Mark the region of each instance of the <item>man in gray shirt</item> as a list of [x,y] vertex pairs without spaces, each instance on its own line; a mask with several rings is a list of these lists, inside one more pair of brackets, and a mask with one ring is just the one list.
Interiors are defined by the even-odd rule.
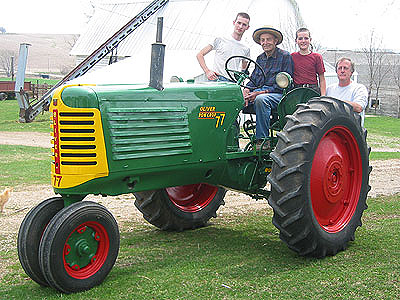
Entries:
[[339,99],[352,105],[354,111],[360,114],[361,118],[361,125],[364,125],[365,112],[368,102],[368,93],[366,87],[363,85],[352,81],[351,77],[354,71],[354,64],[350,58],[344,58],[339,59],[336,64],[336,71],[339,82],[338,84],[334,84],[327,87],[326,94],[327,96]]

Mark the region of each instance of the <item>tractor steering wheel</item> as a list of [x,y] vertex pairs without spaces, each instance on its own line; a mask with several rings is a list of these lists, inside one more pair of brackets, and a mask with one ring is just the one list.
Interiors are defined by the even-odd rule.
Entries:
[[[257,86],[257,85],[254,81],[250,76],[248,71],[250,67],[251,64],[254,64],[254,70],[258,67],[261,71],[263,78],[264,79],[260,82],[264,83],[266,80],[266,75],[264,71],[260,65],[258,63],[251,59],[247,57],[243,56],[232,56],[226,61],[225,65],[225,69],[228,75],[232,81],[237,83],[239,86],[253,90],[254,89],[260,88],[264,85],[262,84]],[[245,70],[241,71],[229,69],[228,67],[229,63],[232,59],[236,59],[247,60],[248,62]],[[247,86],[249,85],[242,83],[247,79],[255,85],[253,86]]]

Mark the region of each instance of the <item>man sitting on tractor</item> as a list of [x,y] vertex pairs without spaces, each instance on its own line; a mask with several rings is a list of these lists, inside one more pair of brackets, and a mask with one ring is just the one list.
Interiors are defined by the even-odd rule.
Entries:
[[[253,40],[257,43],[261,45],[264,52],[258,56],[256,61],[263,69],[266,76],[264,77],[260,68],[255,68],[250,77],[251,80],[247,86],[250,87],[243,90],[243,94],[245,101],[245,111],[255,111],[256,115],[256,136],[257,142],[256,147],[259,151],[262,145],[265,150],[270,148],[270,141],[265,139],[269,137],[269,132],[271,111],[277,107],[282,97],[282,90],[276,83],[276,75],[281,72],[286,72],[293,76],[293,61],[290,53],[277,47],[283,41],[283,36],[280,31],[271,27],[266,26],[255,30],[253,34]],[[254,88],[257,86],[263,86],[260,88]]]

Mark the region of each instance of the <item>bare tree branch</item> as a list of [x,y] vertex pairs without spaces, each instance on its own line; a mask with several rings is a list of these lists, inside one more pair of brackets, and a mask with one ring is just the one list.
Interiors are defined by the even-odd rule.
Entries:
[[[16,65],[17,55],[16,51],[8,50],[3,50],[5,49],[1,50],[0,51],[0,68],[1,68],[6,72],[6,76],[9,77],[11,76],[11,72],[13,68],[15,70]],[[10,57],[14,57],[13,66],[14,67],[11,66],[12,62],[12,58]]]

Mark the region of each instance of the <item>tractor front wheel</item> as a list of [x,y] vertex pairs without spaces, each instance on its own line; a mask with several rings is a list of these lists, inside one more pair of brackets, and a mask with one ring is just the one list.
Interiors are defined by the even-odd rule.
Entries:
[[136,198],[135,205],[142,213],[145,219],[150,223],[163,230],[180,231],[188,229],[192,229],[204,226],[211,217],[216,217],[216,212],[220,206],[224,204],[225,189],[202,183],[167,188],[158,190],[139,192],[134,194]]
[[104,207],[99,204],[88,201],[78,202],[66,207],[57,213],[46,228],[40,243],[39,252],[39,263],[44,276],[51,287],[65,293],[70,293],[84,291],[100,284],[105,278],[111,270],[117,257],[119,249],[119,232],[117,223],[111,213]]
[[367,194],[370,189],[369,182],[369,174],[371,170],[369,166],[369,149],[366,142],[366,131],[361,125],[360,116],[354,112],[350,105],[336,99],[325,97],[311,99],[307,104],[299,105],[295,113],[287,117],[287,122],[282,132],[278,133],[279,138],[276,149],[271,155],[273,162],[272,171],[268,178],[271,185],[271,194],[268,200],[274,211],[273,224],[280,230],[280,238],[287,244],[289,248],[302,255],[317,257],[324,257],[328,255],[333,255],[346,248],[349,241],[354,239],[355,229],[361,225],[361,219],[363,212],[367,207],[366,202]]
[[43,286],[49,286],[40,268],[38,255],[41,238],[46,227],[57,212],[64,208],[64,200],[60,197],[53,197],[45,200],[30,210],[23,220],[19,229],[17,243],[18,255],[20,263],[28,276],[37,283]]

